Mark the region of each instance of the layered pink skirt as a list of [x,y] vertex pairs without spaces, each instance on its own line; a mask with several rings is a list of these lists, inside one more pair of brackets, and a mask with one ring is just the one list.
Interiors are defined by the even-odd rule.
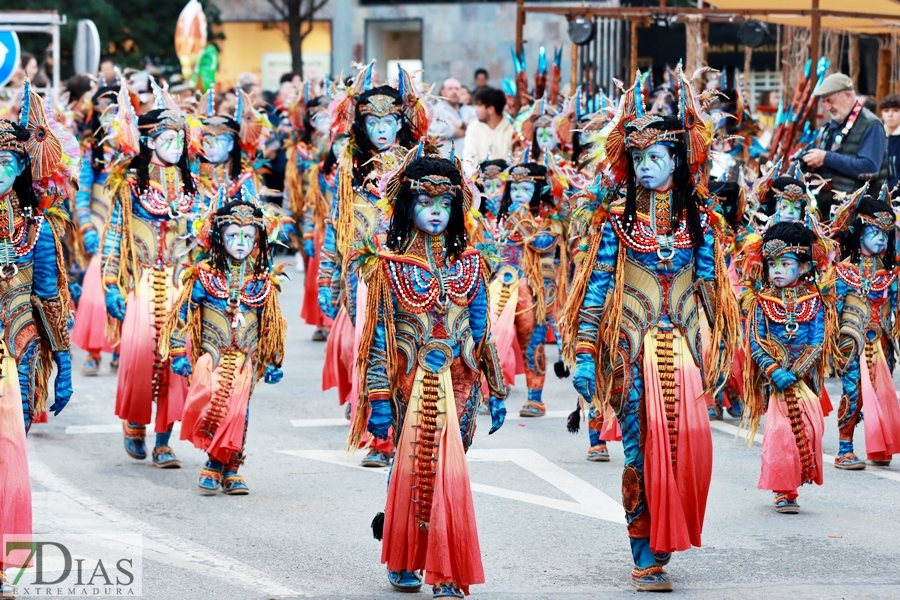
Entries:
[[242,452],[246,421],[247,409],[255,375],[251,361],[245,361],[241,368],[235,372],[227,412],[212,438],[201,431],[203,418],[221,386],[222,366],[214,366],[212,354],[203,353],[193,367],[193,373],[187,398],[184,407],[181,432],[181,439],[189,441],[197,448],[205,451],[216,460],[227,463],[235,452]]
[[101,258],[98,252],[91,258],[83,280],[82,293],[76,310],[74,323],[71,333],[71,342],[80,349],[93,353],[105,352],[110,354],[113,350],[112,345],[105,333],[107,314],[105,299],[105,291],[102,284],[101,263]]
[[868,460],[891,460],[893,454],[900,454],[900,407],[892,376],[880,344],[876,344],[876,353],[874,357],[875,383],[873,387],[868,366],[864,356],[860,361],[860,396],[862,404],[867,456]]
[[[32,532],[32,502],[22,401],[15,360],[4,352],[6,357],[2,361],[3,376],[0,380],[0,541],[4,535],[17,535],[30,536]],[[10,566],[16,565],[16,559],[24,560],[28,554],[22,557],[15,556],[5,562]],[[0,552],[0,566],[4,563],[4,553]]]
[[646,417],[645,465],[644,469],[645,491],[651,519],[650,545],[653,552],[662,553],[685,550],[701,545],[701,537],[712,471],[712,439],[706,397],[700,369],[694,363],[687,342],[676,330],[674,340],[676,393],[678,397],[676,405],[676,427],[677,435],[674,467],[670,449],[665,402],[660,382],[655,327],[644,339],[644,356],[643,373],[645,389]]
[[316,256],[309,258],[305,271],[305,276],[304,293],[300,316],[304,320],[306,324],[319,327],[332,324],[332,320],[325,316],[318,303],[318,286],[317,275],[319,271],[320,259],[323,244],[317,231],[315,238]]
[[[788,407],[781,392],[770,395],[766,417],[761,462],[761,473],[757,488],[779,492],[794,492],[802,485],[800,454],[788,414]],[[810,476],[813,482],[819,485],[823,483],[822,461],[823,457],[822,443],[824,431],[824,419],[821,402],[803,381],[794,386],[800,410],[812,461]]]
[[[115,412],[116,416],[126,421],[145,425],[151,423],[153,398],[152,382],[157,343],[155,336],[152,291],[149,281],[151,272],[148,268],[144,273],[136,288],[128,294],[126,313],[121,332],[121,341],[119,345],[120,359],[118,374]],[[170,371],[171,358],[162,363],[161,376],[161,391],[156,412],[155,429],[157,433],[166,432],[173,423],[181,420],[187,388],[186,379]],[[172,298],[178,291],[169,287],[166,312],[172,311]]]
[[384,534],[381,559],[391,571],[425,569],[425,583],[430,584],[453,581],[468,595],[470,585],[485,582],[475,519],[474,505],[457,415],[450,368],[439,375],[441,398],[438,402],[438,458],[434,468],[433,497],[428,528],[421,528],[416,517],[416,485],[419,480],[414,474],[418,469],[415,456],[423,388],[422,368],[418,367],[391,474],[385,513]]

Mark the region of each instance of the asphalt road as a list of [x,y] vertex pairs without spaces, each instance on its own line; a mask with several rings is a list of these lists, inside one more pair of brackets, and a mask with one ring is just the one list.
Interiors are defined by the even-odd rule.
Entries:
[[[252,493],[246,497],[202,496],[194,486],[206,455],[174,437],[172,445],[184,465],[181,470],[160,470],[125,455],[119,421],[113,416],[115,376],[109,373],[106,356],[100,377],[75,377],[75,397],[62,415],[32,429],[29,445],[36,534],[136,532],[143,535],[143,594],[151,599],[384,598],[430,598],[429,587],[416,595],[403,596],[390,590],[369,525],[384,503],[386,472],[358,467],[359,457],[344,456],[347,425],[334,390],[323,392],[319,383],[325,344],[310,341],[312,330],[299,320],[303,275],[293,273],[282,294],[283,309],[290,323],[284,381],[275,386],[259,385],[251,402],[246,464],[242,469]],[[771,493],[757,489],[761,445],[735,439],[735,420],[714,423],[714,469],[702,547],[675,556],[668,569],[680,598],[900,598],[900,465],[849,472],[826,467],[824,486],[801,489],[799,516],[774,513]],[[483,425],[468,456],[487,584],[472,587],[473,599],[603,599],[635,596],[629,582],[631,560],[620,501],[621,445],[610,443],[611,463],[587,462],[588,433],[567,434],[564,417],[575,405],[570,382],[549,376],[544,396],[550,413],[542,419],[511,419],[491,437]],[[837,452],[837,432],[834,414],[826,423],[825,455]],[[513,415],[525,400],[523,377],[507,403]],[[841,397],[834,381],[828,382],[833,400]],[[74,361],[77,373],[84,355],[76,351]],[[548,347],[548,362],[556,361],[556,349]],[[857,452],[865,447],[859,430]]]

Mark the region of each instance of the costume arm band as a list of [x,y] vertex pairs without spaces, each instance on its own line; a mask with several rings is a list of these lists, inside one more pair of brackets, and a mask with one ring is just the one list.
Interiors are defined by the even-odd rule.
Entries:
[[509,389],[504,381],[501,362],[499,358],[493,338],[489,338],[483,349],[481,359],[481,370],[485,377],[489,388],[491,397],[503,399],[507,397]]
[[70,343],[68,323],[68,315],[63,313],[63,305],[58,295],[52,298],[42,298],[33,293],[31,299],[34,317],[41,337],[52,352],[68,351],[70,347]]
[[123,233],[122,226],[124,217],[122,213],[121,205],[118,200],[114,200],[112,209],[109,214],[106,229],[106,234],[103,241],[102,250],[103,283],[105,287],[112,285],[116,285],[118,281],[119,262],[122,258],[120,255],[120,244]]

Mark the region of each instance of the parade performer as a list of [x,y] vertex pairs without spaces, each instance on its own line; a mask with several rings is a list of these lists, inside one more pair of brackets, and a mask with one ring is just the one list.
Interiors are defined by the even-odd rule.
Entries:
[[[243,462],[251,393],[259,377],[271,384],[281,381],[286,327],[277,298],[278,284],[269,251],[269,231],[264,213],[256,201],[232,200],[224,187],[206,225],[201,228],[209,239],[209,257],[184,273],[184,288],[160,333],[159,352],[161,360],[171,357],[171,370],[179,375],[192,378],[185,403],[181,437],[208,454],[208,459],[200,474],[197,488],[206,493],[215,493],[221,488],[228,495],[244,495],[250,491],[238,469]],[[187,357],[186,338],[189,334],[192,355]]]
[[[303,302],[300,315],[308,325],[315,326],[312,341],[327,341],[332,320],[326,317],[318,303],[318,276],[321,253],[325,236],[325,224],[329,215],[334,196],[336,156],[333,150],[334,144],[328,140],[331,120],[326,97],[315,98],[312,107],[308,107],[302,121],[305,131],[311,131],[305,139],[311,149],[315,151],[313,164],[304,167],[302,171],[300,165],[288,173],[288,180],[292,189],[291,194],[293,211],[302,210],[302,242],[303,254],[306,260],[306,273]],[[303,202],[294,206],[294,197],[303,193]],[[306,180],[305,191],[301,190],[300,181]],[[296,152],[299,160],[301,153],[299,146]],[[342,143],[337,143],[338,150],[342,149]]]
[[479,166],[477,181],[483,189],[481,197],[481,203],[478,209],[484,219],[490,234],[493,235],[505,189],[505,183],[508,177],[508,170],[509,166],[506,160],[500,158],[483,161]]
[[851,196],[838,210],[833,223],[834,230],[841,236],[842,254],[846,258],[836,265],[836,291],[840,316],[840,348],[845,362],[839,370],[843,391],[838,413],[839,429],[839,450],[834,464],[838,469],[853,470],[865,469],[866,463],[854,454],[853,439],[855,429],[861,420],[864,426],[867,458],[873,465],[888,466],[893,455],[900,453],[900,407],[892,377],[898,328],[898,288],[896,267],[897,237],[898,233],[895,212],[887,202],[889,196],[885,187],[878,200],[862,195],[862,190]]
[[82,375],[93,376],[99,374],[102,352],[112,353],[110,368],[114,373],[118,367],[118,357],[106,335],[106,307],[101,272],[100,237],[109,212],[110,194],[105,184],[107,179],[106,166],[113,158],[115,151],[107,137],[106,125],[116,116],[118,87],[101,82],[101,86],[92,97],[86,137],[82,141],[83,151],[78,191],[75,196],[75,215],[84,251],[89,260],[84,276],[72,331],[72,344],[89,353],[82,368]]
[[[386,210],[393,212],[384,249],[369,248],[376,256],[368,261],[368,304],[361,339],[358,366],[363,386],[349,440],[350,449],[356,449],[366,432],[385,440],[392,428],[398,450],[392,468],[383,523],[382,563],[387,563],[389,583],[398,591],[417,591],[424,581],[417,571],[425,570],[424,582],[433,585],[433,598],[463,598],[472,584],[483,583],[484,578],[465,452],[472,440],[481,393],[481,379],[486,376],[490,392],[491,434],[503,424],[506,412],[503,400],[507,392],[489,329],[485,267],[480,252],[470,247],[468,227],[476,226],[470,212],[473,192],[461,176],[461,162],[410,153],[396,171],[386,176],[383,186]],[[382,527],[379,517],[373,525],[378,538]]]
[[120,367],[117,385],[115,414],[123,420],[125,451],[134,459],[141,460],[147,457],[145,442],[146,427],[151,421],[152,405],[156,404],[155,445],[152,455],[153,465],[163,468],[178,468],[180,464],[168,443],[174,422],[181,419],[186,388],[185,378],[170,373],[169,360],[162,358],[157,349],[159,332],[180,290],[180,275],[187,250],[185,216],[193,210],[196,186],[190,172],[185,148],[188,129],[184,115],[165,94],[159,93],[156,108],[136,118],[130,105],[124,85],[119,94],[119,111],[116,123],[123,159],[128,164],[111,168],[109,184],[113,197],[113,205],[106,224],[102,250],[102,267],[109,323],[108,332],[120,351]]
[[793,221],[798,222],[805,222],[809,203],[808,188],[804,182],[792,177],[784,176],[774,179],[765,195],[766,201],[766,211],[771,215],[770,224]]
[[[634,563],[632,582],[641,591],[667,591],[673,588],[664,569],[673,552],[699,546],[712,467],[712,443],[707,408],[707,393],[716,393],[724,384],[739,337],[739,310],[726,271],[719,215],[707,210],[708,193],[698,177],[706,162],[711,133],[691,84],[679,69],[679,116],[673,117],[645,114],[639,74],[634,86],[625,93],[607,140],[606,154],[616,185],[593,193],[600,201],[594,211],[584,210],[585,218],[591,218],[594,230],[587,253],[575,277],[563,320],[568,360],[576,365],[574,387],[585,398],[593,399],[600,412],[612,404],[620,421],[624,451],[623,496]],[[701,307],[711,330],[707,347],[701,334]]]
[[829,267],[828,247],[801,223],[788,221],[776,224],[767,230],[762,238],[747,247],[743,265],[750,283],[744,303],[748,318],[744,351],[752,360],[745,364],[744,383],[746,410],[743,422],[749,426],[751,443],[762,416],[766,417],[759,488],[773,491],[775,510],[780,513],[795,514],[799,512],[798,488],[805,483],[823,484],[822,444],[824,429],[824,416],[818,395],[824,384],[825,368],[829,364],[837,323],[833,281],[817,283],[816,270]]
[[266,122],[264,118],[253,109],[252,102],[246,92],[241,92],[238,98],[235,118],[215,113],[214,94],[210,89],[198,103],[199,135],[197,156],[198,166],[198,191],[205,207],[214,204],[221,189],[225,187],[230,198],[241,198],[243,189],[253,196],[257,190],[256,173],[253,166],[259,140],[263,134]]
[[[382,236],[386,227],[378,205],[381,198],[379,183],[382,174],[395,169],[410,147],[426,136],[429,122],[428,105],[420,99],[410,74],[398,67],[398,88],[387,86],[372,87],[374,61],[357,75],[354,85],[343,97],[336,99],[332,107],[334,135],[350,134],[348,146],[338,158],[337,193],[331,207],[331,216],[327,224],[318,277],[318,300],[323,312],[335,321],[326,352],[325,371],[338,372],[341,364],[355,365],[359,337],[356,330],[359,308],[365,308],[365,284],[359,285],[356,246],[371,235]],[[393,449],[390,444],[375,440],[363,462],[363,466],[380,467],[388,465]],[[352,409],[357,393],[352,387],[349,394]],[[351,373],[351,381],[354,387],[359,379]],[[339,308],[343,309],[343,315],[338,315]]]
[[[519,413],[523,417],[540,417],[545,415],[546,409],[542,396],[546,373],[545,341],[561,295],[566,295],[566,269],[560,269],[560,263],[567,264],[563,222],[559,202],[562,196],[562,187],[545,166],[528,162],[513,166],[510,170],[498,216],[498,232],[496,240],[501,256],[501,263],[491,283],[491,321],[494,329],[507,383],[513,383],[515,374],[525,370],[528,399]],[[521,363],[524,369],[516,368]]]
[[[54,363],[57,370],[54,385],[54,402],[48,409],[58,416],[73,395],[68,323],[70,316],[68,286],[61,248],[61,240],[68,222],[60,209],[68,191],[68,178],[77,174],[80,151],[77,142],[66,128],[47,117],[41,100],[26,81],[19,123],[0,119],[0,304],[3,308],[0,342],[0,522],[0,540],[5,535],[32,535],[32,504],[27,455],[26,435],[35,413],[47,411],[48,382]],[[7,590],[4,569],[14,565],[0,560],[0,589]]]

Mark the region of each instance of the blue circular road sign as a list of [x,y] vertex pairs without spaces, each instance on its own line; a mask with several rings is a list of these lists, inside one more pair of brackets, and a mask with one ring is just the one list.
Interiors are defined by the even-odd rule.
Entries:
[[0,87],[4,86],[12,77],[19,64],[21,54],[18,36],[15,31],[0,31]]

